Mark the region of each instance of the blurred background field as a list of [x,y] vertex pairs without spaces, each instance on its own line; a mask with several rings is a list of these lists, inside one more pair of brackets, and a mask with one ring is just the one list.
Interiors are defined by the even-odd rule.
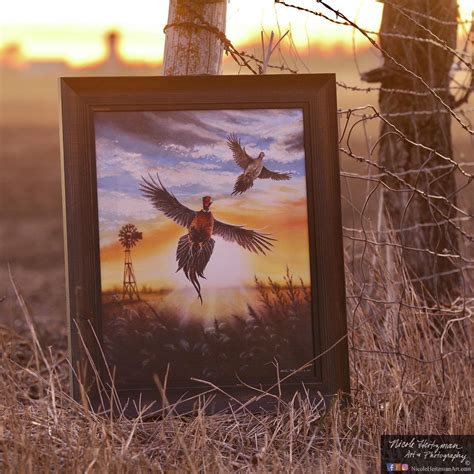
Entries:
[[[65,76],[96,75],[160,75],[160,65],[130,63],[121,57],[121,40],[119,32],[104,32],[102,40],[105,52],[104,60],[82,67],[70,67],[65,61],[32,60],[20,63],[19,51],[4,50],[0,71],[0,157],[2,166],[1,181],[1,258],[3,268],[0,273],[1,293],[10,295],[6,302],[11,301],[11,289],[4,270],[6,262],[10,262],[15,276],[40,317],[64,318],[65,302],[64,287],[59,122],[58,77]],[[360,80],[357,69],[366,71],[380,64],[380,57],[371,50],[362,47],[354,54],[343,43],[331,48],[312,48],[310,54],[303,50],[296,59],[291,51],[286,52],[301,72],[335,72],[339,82],[364,88],[368,85]],[[344,226],[358,227],[354,214],[354,208],[360,210],[363,204],[367,185],[364,181],[346,180],[342,177]],[[377,91],[357,93],[338,87],[338,108],[347,109],[377,103]],[[354,153],[367,153],[367,139],[374,143],[378,134],[378,123],[368,120],[365,132],[360,128],[356,129],[351,141]],[[461,161],[472,161],[472,139],[454,127],[454,142],[456,157]],[[343,171],[364,174],[369,168],[341,155],[341,167]],[[229,57],[224,59],[224,74],[236,74],[241,72]],[[259,54],[259,44],[243,44],[241,48]],[[369,216],[376,212],[375,207],[368,209]]]
[[[103,39],[106,49],[105,59],[92,66],[71,68],[64,62],[32,61],[16,67],[4,61],[1,69],[0,136],[0,152],[2,167],[2,215],[1,234],[3,270],[1,274],[2,294],[10,295],[5,303],[11,300],[11,289],[4,270],[6,262],[10,262],[15,276],[38,316],[45,317],[64,318],[65,304],[64,285],[59,124],[58,77],[88,75],[157,75],[161,73],[160,66],[145,66],[127,62],[120,58],[120,35],[116,32],[106,32]],[[301,59],[311,72],[336,72],[338,79],[350,83],[359,82],[353,63],[353,55],[341,45],[339,50],[322,50]],[[340,108],[362,105],[376,100],[375,92],[353,97],[351,93],[340,91],[338,99]],[[359,64],[367,70],[379,61],[372,52],[365,50],[359,56]],[[225,58],[224,73],[230,74],[240,73],[230,58]],[[360,204],[364,188],[352,190],[350,200]],[[248,44],[242,48],[258,51],[258,44]],[[345,203],[346,212],[350,212],[350,203]],[[378,130],[374,127],[371,133],[375,136]]]
[[[389,272],[382,245],[367,246],[360,225],[375,229],[380,196],[368,201],[372,182],[363,178],[375,174],[374,167],[340,154],[349,333],[353,406],[346,410],[337,404],[323,413],[320,406],[286,407],[279,416],[256,422],[252,418],[211,419],[199,416],[191,422],[166,420],[158,432],[149,432],[144,425],[106,425],[67,399],[66,325],[59,132],[58,78],[62,76],[160,75],[168,1],[151,3],[139,0],[133,9],[108,2],[85,0],[80,11],[51,0],[45,3],[17,1],[0,20],[0,339],[4,359],[0,365],[0,405],[16,408],[10,418],[0,418],[0,450],[3,445],[3,422],[7,428],[10,469],[14,473],[15,460],[42,460],[46,469],[61,466],[85,471],[84,463],[103,472],[113,466],[150,468],[156,460],[181,472],[191,467],[182,450],[182,438],[192,446],[191,461],[228,469],[263,464],[270,470],[286,470],[290,465],[319,466],[321,471],[344,467],[355,472],[375,472],[379,435],[383,432],[473,432],[469,416],[472,351],[468,336],[472,326],[472,279],[464,280],[465,299],[454,299],[449,307],[429,308],[413,294],[400,258]],[[338,82],[338,104],[341,129],[345,124],[349,108],[362,116],[372,111],[356,109],[371,104],[377,107],[379,84],[366,84],[359,75],[380,65],[383,58],[351,29],[323,21],[311,22],[301,13],[274,15],[273,1],[262,0],[263,7],[251,0],[231,1],[228,36],[238,48],[261,57],[260,30],[284,35],[291,15],[293,40],[286,41],[272,59],[300,72],[336,72]],[[378,30],[383,3],[367,0],[360,2],[330,2],[370,30]],[[368,120],[354,129],[350,141],[353,152],[377,162],[377,149],[370,153],[379,136],[380,120]],[[474,161],[474,138],[452,120],[453,158],[472,174]],[[7,263],[24,296],[42,343],[53,348],[52,356],[38,362],[38,350],[25,326],[25,318],[10,282]],[[459,175],[458,207],[473,215],[472,186],[464,186],[465,178]],[[472,128],[474,100],[473,95],[457,114]],[[238,68],[230,57],[224,57],[224,74],[248,73]],[[467,261],[472,259],[472,242],[464,239],[459,252]],[[470,20],[471,1],[459,1],[463,21]],[[50,397],[53,386],[62,404],[59,412]],[[58,449],[50,450],[51,425]],[[460,37],[470,27],[459,25]],[[466,216],[464,230],[472,228]],[[454,79],[463,72],[453,68]],[[256,442],[241,443],[247,436]],[[447,325],[440,331],[439,318]],[[242,457],[233,446],[240,446]],[[467,272],[474,268],[467,262]]]

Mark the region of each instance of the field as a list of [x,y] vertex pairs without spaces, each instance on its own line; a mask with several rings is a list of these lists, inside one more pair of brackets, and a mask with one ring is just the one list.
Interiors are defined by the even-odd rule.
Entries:
[[[472,391],[468,317],[471,310],[459,301],[439,311],[423,310],[414,296],[409,296],[407,304],[398,308],[384,303],[348,301],[348,316],[351,369],[352,404],[346,407],[338,401],[327,407],[322,400],[305,400],[299,403],[281,403],[279,413],[259,416],[251,415],[243,408],[230,416],[218,415],[210,417],[200,413],[194,418],[181,419],[170,416],[155,424],[139,419],[124,419],[111,422],[109,418],[91,413],[85,404],[74,403],[69,396],[69,368],[66,336],[58,148],[55,128],[35,126],[28,128],[2,128],[2,160],[12,170],[2,191],[7,203],[2,224],[3,268],[0,274],[2,291],[0,339],[0,443],[2,470],[6,472],[27,472],[178,472],[266,471],[323,472],[351,471],[364,473],[378,470],[380,433],[470,433],[474,428],[470,412]],[[396,281],[404,278],[401,266],[397,275],[388,274],[381,252],[375,258],[376,265],[371,272],[381,300],[389,294]],[[353,269],[358,269],[353,246],[347,246],[347,295],[358,295],[361,287],[353,281]],[[433,336],[433,320],[461,318],[449,326],[446,334]],[[12,286],[6,265],[7,260],[30,311],[23,307]],[[397,328],[387,335],[382,321]],[[30,146],[22,145],[25,133],[31,138]]]
[[[472,323],[473,299],[468,297],[473,285],[472,277],[464,282],[467,297],[443,306],[427,307],[414,294],[403,265],[397,260],[394,271],[390,271],[383,248],[375,246],[367,251],[364,243],[346,240],[346,277],[351,379],[351,404],[344,404],[338,399],[328,406],[323,399],[304,399],[281,403],[276,413],[254,416],[242,406],[229,415],[206,416],[201,409],[195,417],[175,417],[171,411],[159,421],[94,414],[88,408],[87,398],[81,404],[71,399],[66,326],[59,153],[54,79],[37,77],[30,81],[13,77],[2,85],[2,123],[0,130],[2,219],[0,225],[1,259],[0,292],[0,471],[5,472],[270,472],[380,472],[379,446],[382,433],[472,433]],[[363,221],[360,212],[369,189],[366,181],[350,180],[342,175],[344,227],[355,228]],[[275,321],[269,321],[270,310],[263,305],[245,314],[246,327],[252,323],[256,336],[268,337]],[[129,306],[130,319],[154,331],[163,331],[151,309]],[[343,90],[340,96],[340,108],[376,102],[375,92],[356,96]],[[205,334],[197,327],[199,336],[213,341],[208,350],[219,350],[228,332],[219,325]],[[459,160],[472,159],[472,145],[468,136],[453,135]],[[343,173],[368,174],[369,168],[341,156]],[[354,153],[365,153],[366,143],[359,135],[353,139]],[[368,225],[376,214],[377,204],[367,207],[364,222]],[[368,138],[376,141],[377,128],[369,124]],[[121,340],[119,322],[110,323],[110,329],[118,329],[113,337]],[[7,100],[14,83],[19,85],[10,104]],[[371,265],[362,270],[361,253]],[[172,331],[173,325],[165,320],[165,331]],[[111,314],[118,304],[109,301]],[[261,395],[258,387],[254,387],[255,398]],[[343,59],[352,69],[351,58]],[[403,287],[403,300],[397,296]],[[174,338],[173,347],[181,343]]]
[[[328,407],[322,399],[302,399],[279,403],[277,414],[253,415],[242,406],[229,415],[206,416],[200,409],[195,417],[176,418],[171,411],[159,422],[149,422],[141,418],[112,420],[108,417],[90,413],[85,399],[83,405],[72,401],[68,394],[68,364],[63,345],[64,328],[58,334],[32,318],[19,293],[17,304],[22,313],[24,323],[13,328],[2,326],[0,337],[2,356],[0,384],[0,447],[3,457],[3,470],[16,473],[20,464],[25,472],[71,472],[226,472],[235,470],[265,472],[375,472],[380,469],[378,456],[381,433],[470,433],[474,427],[470,413],[472,389],[470,385],[469,327],[464,319],[458,318],[443,335],[437,334],[433,317],[446,319],[452,311],[462,312],[462,307],[455,305],[435,313],[410,309],[418,304],[415,298],[393,315],[397,320],[397,330],[387,334],[381,322],[388,309],[380,303],[349,304],[349,326],[350,330],[352,402],[348,405],[336,400]],[[383,266],[377,266],[378,283],[388,284],[391,277],[385,273]],[[349,295],[355,289],[349,277],[348,284]],[[258,388],[254,388],[255,397],[262,396]],[[208,335],[216,338],[217,329]]]
[[117,385],[129,383],[140,384],[153,379],[153,374],[157,374],[163,381],[169,368],[169,380],[185,381],[192,377],[203,379],[213,382],[237,382],[236,376],[242,380],[254,380],[258,378],[274,384],[277,380],[276,363],[282,374],[298,369],[312,358],[312,329],[310,315],[310,296],[308,288],[297,284],[288,272],[285,287],[274,284],[265,285],[259,281],[257,289],[261,302],[259,309],[248,304],[246,311],[224,318],[215,317],[213,321],[206,323],[195,318],[182,320],[179,310],[162,309],[159,294],[142,294],[141,301],[124,302],[110,294],[103,297],[103,331],[106,356],[110,366],[117,366]]

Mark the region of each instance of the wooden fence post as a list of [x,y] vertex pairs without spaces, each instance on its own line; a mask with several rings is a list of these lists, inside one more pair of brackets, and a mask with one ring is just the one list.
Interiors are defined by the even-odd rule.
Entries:
[[[383,66],[362,75],[367,82],[381,82],[382,89],[379,95],[380,111],[406,138],[415,143],[420,143],[446,157],[452,157],[451,116],[440,102],[420,81],[395,64],[389,56],[423,79],[442,99],[446,104],[453,106],[454,102],[449,90],[451,69],[454,57],[452,51],[456,46],[457,24],[457,0],[392,0],[385,3],[380,33],[380,44],[385,52]],[[399,136],[389,124],[381,122],[379,163],[425,194],[417,193],[389,176],[385,180],[385,184],[396,191],[383,189],[383,204],[388,227],[392,227],[403,247],[402,256],[417,293],[423,300],[432,304],[450,300],[462,293],[458,259],[451,259],[443,255],[459,253],[458,233],[451,220],[456,217],[456,193],[455,166],[429,150],[413,145]],[[440,199],[425,198],[427,194],[440,196]]]
[[168,22],[165,29],[166,35],[164,57],[164,75],[198,75],[205,74],[216,75],[222,72],[223,45],[218,33],[225,33],[226,20],[227,0],[170,0]]

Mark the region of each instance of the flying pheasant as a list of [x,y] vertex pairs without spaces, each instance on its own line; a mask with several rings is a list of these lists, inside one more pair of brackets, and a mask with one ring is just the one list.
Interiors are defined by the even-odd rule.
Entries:
[[149,199],[157,210],[189,231],[179,239],[176,254],[176,258],[178,265],[177,271],[182,270],[187,278],[193,285],[202,304],[201,288],[199,278],[204,278],[204,271],[210,259],[214,248],[215,242],[212,236],[217,235],[221,237],[226,241],[234,242],[253,253],[265,255],[272,248],[274,239],[267,234],[262,233],[240,226],[228,224],[215,219],[210,210],[212,199],[209,195],[202,198],[203,205],[202,210],[194,211],[180,203],[175,196],[166,189],[157,174],[157,181],[151,176],[147,179],[142,177],[143,182],[140,184],[140,188],[145,197]]
[[251,187],[252,187],[255,179],[259,178],[261,179],[288,180],[292,177],[291,173],[284,173],[269,171],[263,164],[264,153],[260,152],[257,158],[253,158],[247,154],[245,147],[242,148],[240,140],[235,134],[230,134],[227,138],[227,143],[233,154],[234,161],[245,171],[237,179],[233,190],[232,195],[242,194]]

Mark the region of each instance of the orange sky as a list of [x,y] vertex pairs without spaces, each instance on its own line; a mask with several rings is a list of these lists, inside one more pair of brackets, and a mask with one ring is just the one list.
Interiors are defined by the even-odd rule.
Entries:
[[[299,183],[290,190],[281,188],[281,194],[271,202],[267,193],[264,204],[260,201],[265,192],[257,193],[255,197],[246,196],[236,203],[235,197],[214,202],[213,211],[216,218],[228,223],[243,224],[248,228],[263,229],[277,239],[273,251],[264,256],[252,254],[233,243],[224,242],[220,237],[215,237],[216,245],[211,259],[205,273],[207,278],[202,284],[205,289],[207,286],[220,287],[234,286],[237,282],[243,286],[254,285],[254,274],[263,279],[269,276],[275,281],[282,282],[287,264],[296,278],[302,278],[308,285],[310,281],[308,256],[309,251],[308,227],[304,183]],[[190,285],[182,273],[175,274],[176,265],[175,254],[178,239],[187,232],[182,227],[167,219],[157,212],[155,222],[137,220],[136,225],[143,233],[143,239],[131,250],[138,286],[146,285],[156,288],[186,288]],[[121,285],[124,255],[123,248],[116,241],[116,232],[101,233],[101,241],[114,241],[101,248],[101,264],[102,284],[104,291]],[[295,196],[292,200],[287,198],[289,192]],[[278,193],[278,189],[272,186],[273,193]],[[260,212],[254,212],[259,206]],[[196,201],[195,209],[200,203]]]
[[[106,52],[102,38],[105,31],[118,30],[123,34],[121,53],[126,60],[135,61],[161,62],[164,44],[163,29],[167,22],[168,0],[136,0],[132,2],[105,0],[82,0],[78,5],[58,0],[17,0],[13,2],[4,2],[0,19],[0,49],[12,43],[20,44],[25,59],[65,59],[74,67],[101,60]],[[229,0],[227,17],[227,36],[238,46],[246,45],[258,38],[262,29],[268,33],[272,30],[283,33],[291,28],[293,41],[301,52],[316,45],[320,48],[330,48],[336,45],[351,47],[353,37],[358,45],[367,45],[367,40],[350,28],[333,24],[326,20],[279,5],[275,7],[274,0]],[[332,0],[331,5],[365,28],[378,31],[383,8],[382,3],[375,0],[356,0],[352,1]],[[471,19],[472,0],[458,0],[461,16],[465,20]],[[326,13],[329,12],[312,0],[291,0],[290,3]]]
[[[13,2],[4,2],[0,19],[0,48],[12,43],[20,43],[25,59],[61,58],[76,66],[98,61],[103,57],[105,50],[102,40],[104,32],[114,29],[122,31],[123,39],[120,52],[126,60],[157,62],[161,61],[164,43],[163,29],[167,21],[168,0],[136,0],[132,2],[105,0],[83,0],[77,4],[56,0],[33,1],[29,0],[17,0]],[[231,0],[228,4],[227,36],[238,46],[247,44],[258,37],[262,27],[268,34],[271,30],[284,32],[290,28],[294,42],[301,51],[316,46],[330,48],[335,45],[351,46],[353,34],[352,28],[332,24],[326,20],[275,4],[273,0]],[[363,27],[373,30],[378,30],[382,12],[382,3],[371,0],[360,0],[352,1],[332,0],[331,4]],[[312,0],[292,0],[291,3],[328,13],[325,9]],[[471,15],[472,0],[458,0],[463,18],[469,19]],[[368,43],[360,34],[354,34],[358,45]]]
[[[306,286],[310,286],[309,245],[306,200],[300,197],[292,200],[285,200],[284,206],[269,205],[269,216],[261,210],[258,214],[251,210],[255,200],[245,196],[247,212],[235,205],[229,206],[232,199],[215,202],[214,217],[229,223],[244,223],[248,228],[260,229],[266,224],[265,230],[277,239],[272,251],[265,255],[255,255],[231,242],[226,242],[218,236],[214,236],[215,244],[213,253],[204,273],[207,278],[200,281],[204,304],[199,303],[194,289],[182,272],[176,272],[177,266],[175,256],[178,239],[186,233],[185,229],[157,212],[156,221],[152,224],[148,221],[135,221],[136,225],[143,233],[143,238],[132,250],[132,260],[137,283],[142,300],[159,302],[161,308],[178,308],[182,319],[198,318],[211,323],[216,315],[222,318],[229,317],[233,314],[247,314],[247,303],[256,308],[260,303],[255,287],[254,276],[264,284],[268,284],[268,278],[285,287],[285,276],[287,265],[297,287],[303,281]],[[101,247],[101,281],[103,291],[114,290],[121,291],[124,262],[124,249],[116,242]],[[170,292],[162,295],[142,293],[144,284],[154,291],[165,290]],[[111,237],[117,238],[115,232]]]
[[[301,278],[310,285],[309,248],[303,132],[303,110],[296,109],[266,109],[97,113],[95,122],[102,287],[104,291],[122,285],[124,251],[117,242],[117,233],[124,223],[134,223],[143,234],[143,239],[131,250],[138,286],[146,285],[158,289],[188,289],[191,285],[182,272],[175,273],[177,267],[175,255],[178,239],[188,232],[156,209],[140,189],[144,176],[158,174],[164,186],[185,206],[196,211],[202,209],[202,195],[212,195],[214,201],[211,210],[215,218],[228,224],[239,225],[270,235],[275,239],[273,250],[258,256],[232,242],[226,242],[216,234],[214,251],[205,272],[206,280],[202,281],[203,290],[254,286],[254,276],[266,281],[268,277],[282,283],[287,265],[296,278]],[[250,156],[257,156],[260,150],[265,152],[265,166],[272,170],[292,173],[288,181],[258,180],[244,195],[230,196],[235,182],[242,169],[235,163],[227,142],[230,131],[237,133]]]
[[[39,2],[28,0],[17,0],[2,6],[0,47],[13,42],[21,43],[23,54],[28,58],[65,58],[74,66],[101,60],[105,52],[102,37],[105,31],[113,29],[120,30],[123,36],[121,54],[128,60],[161,61],[164,44],[163,29],[167,22],[168,0],[137,0],[130,2],[103,0],[99,1],[81,0],[79,9],[59,0],[46,0]],[[227,24],[227,35],[237,46],[248,43],[258,36],[262,28],[269,33],[271,30],[284,32],[290,28],[296,45],[300,48],[307,48],[309,38],[320,46],[330,47],[336,44],[351,44],[352,33],[349,29],[332,25],[328,22],[310,15],[306,15],[280,5],[275,7],[273,0],[232,0],[228,3]],[[332,1],[334,5],[353,18],[358,18],[362,26],[377,30],[382,9],[381,5],[371,0],[363,0],[359,14],[359,2]],[[314,8],[315,1],[299,0],[298,4]]]
[[[168,0],[135,0],[131,2],[104,0],[83,0],[77,5],[58,0],[44,0],[40,2],[28,0],[18,0],[3,4],[0,20],[0,50],[11,43],[19,43],[24,59],[64,59],[75,67],[102,60],[106,51],[102,39],[105,31],[118,30],[122,33],[121,54],[127,61],[145,61],[153,63],[161,62],[165,37],[163,29],[167,22]],[[351,48],[353,37],[358,46],[367,45],[367,40],[350,28],[333,24],[321,18],[279,5],[275,7],[274,0],[231,0],[228,4],[227,25],[227,35],[237,47],[247,45],[256,39],[260,43],[259,35],[262,29],[269,34],[271,30],[283,32],[291,28],[292,38],[301,53],[314,47],[330,49],[336,45]],[[366,29],[378,31],[383,8],[382,3],[375,0],[358,0],[352,1],[332,0],[330,4]],[[312,0],[291,0],[291,3],[325,13],[329,12]],[[472,0],[459,0],[460,13],[463,19],[471,19]]]

